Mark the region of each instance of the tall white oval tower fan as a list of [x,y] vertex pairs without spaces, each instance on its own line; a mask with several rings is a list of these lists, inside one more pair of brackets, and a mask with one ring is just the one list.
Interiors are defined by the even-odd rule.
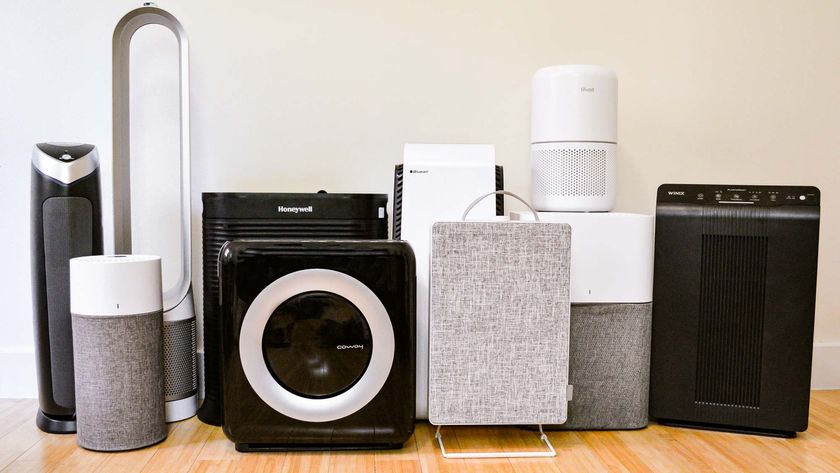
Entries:
[[[163,290],[163,339],[165,412],[166,422],[172,422],[195,416],[198,406],[198,391],[196,357],[196,320],[191,285],[190,128],[189,83],[189,46],[186,32],[181,24],[173,15],[149,2],[145,2],[143,7],[132,10],[118,22],[113,35],[113,144],[114,248],[117,254],[130,254],[132,250],[131,193],[131,113],[130,68],[131,42],[137,31],[146,25],[159,25],[174,33],[178,48],[179,85],[180,187],[179,199],[180,215],[180,253],[178,278],[174,285]],[[146,220],[141,225],[163,225],[160,221]]]
[[586,65],[561,65],[542,68],[534,74],[532,86],[531,153],[532,181],[532,204],[539,211],[609,211],[614,208],[616,195],[617,101],[617,77],[614,71],[605,67]]

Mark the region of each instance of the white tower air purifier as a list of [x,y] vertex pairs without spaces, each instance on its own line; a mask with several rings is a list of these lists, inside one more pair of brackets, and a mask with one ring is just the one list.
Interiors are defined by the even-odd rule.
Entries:
[[615,207],[616,185],[617,110],[617,77],[614,71],[604,67],[587,65],[564,65],[541,68],[533,77],[532,90],[531,149],[532,184],[532,204],[539,211],[610,211]]
[[[145,6],[128,12],[117,24],[113,36],[113,144],[114,246],[117,253],[128,254],[132,252],[131,193],[130,185],[131,137],[130,112],[131,105],[129,88],[131,41],[136,31],[147,25],[162,25],[176,36],[179,51],[180,123],[180,205],[181,250],[179,279],[172,287],[163,288],[163,322],[164,388],[167,423],[194,416],[198,406],[198,393],[196,355],[196,320],[191,287],[190,134],[189,79],[189,51],[186,33],[180,22],[171,14],[154,6]],[[145,220],[144,225],[155,224]]]

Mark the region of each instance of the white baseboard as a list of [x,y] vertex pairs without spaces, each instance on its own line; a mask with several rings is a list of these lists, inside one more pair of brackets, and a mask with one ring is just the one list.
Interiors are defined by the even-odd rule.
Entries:
[[37,387],[34,347],[0,347],[0,398],[37,398]]
[[[34,350],[28,347],[20,348],[0,348],[0,398],[37,398],[37,387]],[[840,389],[840,342],[819,342],[814,345],[812,377],[812,389],[824,390],[829,389]],[[201,362],[203,357],[199,353],[199,372],[203,371]],[[203,395],[203,384],[200,391]]]
[[840,389],[840,342],[818,342],[814,345],[811,389],[827,390],[828,389]]

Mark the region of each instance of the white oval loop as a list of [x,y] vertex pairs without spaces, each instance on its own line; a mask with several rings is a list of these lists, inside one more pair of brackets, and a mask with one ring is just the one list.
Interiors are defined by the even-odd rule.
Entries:
[[[340,419],[360,410],[376,396],[389,376],[393,362],[395,343],[393,329],[388,313],[381,301],[365,284],[346,274],[328,269],[306,269],[282,276],[264,288],[257,296],[246,312],[240,332],[239,347],[241,362],[246,378],[257,395],[268,405],[279,413],[298,420],[310,422],[325,422]],[[326,291],[342,296],[356,306],[365,318],[370,328],[372,343],[371,359],[362,377],[347,390],[333,397],[318,399],[306,398],[290,392],[277,382],[270,372],[263,355],[262,346],[263,335],[267,322],[276,308],[291,297],[309,291]]]

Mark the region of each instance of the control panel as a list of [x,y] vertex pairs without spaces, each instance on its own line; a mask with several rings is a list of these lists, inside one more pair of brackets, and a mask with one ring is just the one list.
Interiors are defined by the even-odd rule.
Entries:
[[95,146],[88,144],[66,143],[37,143],[37,148],[45,154],[63,162],[71,162],[82,157],[87,155],[92,152]]
[[781,206],[785,205],[808,206],[818,206],[820,202],[820,191],[816,187],[808,186],[761,186],[682,184],[664,184],[659,187],[657,194],[657,203],[673,203],[707,205],[746,206]]

